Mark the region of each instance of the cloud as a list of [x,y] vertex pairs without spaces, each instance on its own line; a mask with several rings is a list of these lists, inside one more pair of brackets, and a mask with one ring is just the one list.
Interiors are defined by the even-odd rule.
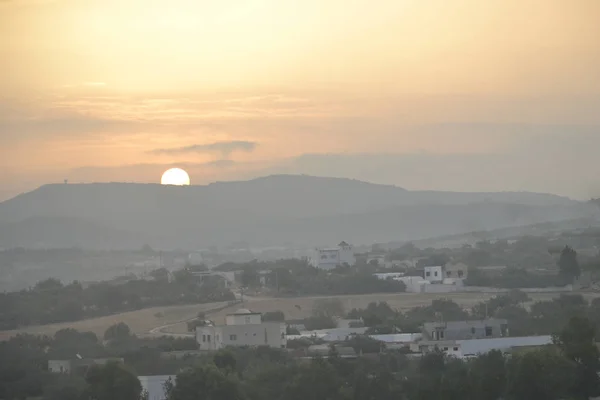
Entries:
[[174,148],[155,149],[149,152],[152,154],[158,155],[169,154],[182,154],[199,153],[203,154],[210,153],[219,153],[225,157],[236,151],[251,152],[257,147],[258,143],[251,141],[222,141],[207,144],[193,145]]

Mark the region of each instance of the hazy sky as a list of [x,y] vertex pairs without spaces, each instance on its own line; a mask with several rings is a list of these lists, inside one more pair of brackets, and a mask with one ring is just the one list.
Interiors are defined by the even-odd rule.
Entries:
[[69,178],[71,182],[116,181],[157,182],[167,166],[184,166],[195,183],[246,178],[274,173],[299,173],[352,177],[418,189],[471,190],[526,190],[552,192],[583,199],[600,193],[600,0],[75,0],[0,0],[0,200],[44,184]]

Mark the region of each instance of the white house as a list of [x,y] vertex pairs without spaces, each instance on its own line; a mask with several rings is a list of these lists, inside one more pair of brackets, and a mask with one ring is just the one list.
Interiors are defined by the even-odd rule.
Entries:
[[311,257],[309,257],[309,263],[314,267],[327,270],[333,269],[337,266],[347,264],[351,266],[355,264],[356,260],[354,255],[353,246],[343,241],[336,247],[332,248],[321,248],[316,249]]
[[205,351],[218,350],[230,346],[266,346],[278,348],[285,348],[287,344],[286,329],[286,324],[281,322],[263,322],[261,313],[254,313],[246,309],[240,309],[234,313],[226,316],[226,324],[221,326],[208,325],[196,328],[196,339],[200,349]]
[[166,400],[165,387],[166,382],[170,380],[174,385],[176,377],[172,375],[158,375],[156,376],[138,376],[138,380],[139,380],[142,387],[142,392],[148,393],[148,400]]
[[442,283],[444,278],[443,273],[443,267],[441,266],[426,266],[428,267],[424,267],[424,279],[430,282],[431,283]]

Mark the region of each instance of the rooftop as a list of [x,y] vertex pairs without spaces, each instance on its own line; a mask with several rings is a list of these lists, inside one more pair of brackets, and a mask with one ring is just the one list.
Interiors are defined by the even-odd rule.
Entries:
[[243,308],[241,308],[234,312],[235,313],[227,314],[228,315],[257,315],[262,314],[257,312],[252,312],[251,310]]
[[488,352],[492,350],[506,350],[517,347],[541,346],[553,344],[552,337],[548,335],[544,336],[511,337],[463,340],[457,340],[456,343],[460,345],[463,355],[467,356],[480,354]]
[[479,327],[487,325],[492,325],[508,324],[508,320],[502,319],[488,318],[490,319],[477,320],[455,321],[451,321],[443,322],[445,321],[435,322],[427,322],[423,325],[426,330],[436,327],[442,327],[452,329],[462,329],[472,327]]

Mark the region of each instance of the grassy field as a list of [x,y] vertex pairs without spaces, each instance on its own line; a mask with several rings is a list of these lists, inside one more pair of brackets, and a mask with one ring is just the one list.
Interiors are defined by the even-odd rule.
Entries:
[[[463,293],[431,294],[400,293],[396,294],[378,294],[343,296],[334,297],[340,299],[346,311],[356,308],[365,308],[370,302],[385,301],[393,308],[400,310],[407,310],[412,308],[431,304],[431,300],[443,298],[450,299],[464,308],[469,309],[479,302],[485,301],[499,294],[497,293]],[[235,306],[210,314],[210,318],[217,324],[223,324],[226,315],[240,308],[247,308],[253,311],[262,313],[279,310],[283,311],[287,319],[302,319],[311,315],[314,304],[318,299],[331,298],[327,296],[308,297],[277,299],[273,298],[251,299]],[[560,293],[530,293],[531,302],[549,300],[560,295]],[[163,331],[172,333],[184,333],[187,328],[186,323],[172,325]],[[598,294],[583,294],[589,300]]]
[[110,326],[116,323],[123,322],[127,324],[135,334],[145,334],[155,327],[166,325],[190,319],[196,316],[198,312],[217,308],[225,305],[228,303],[211,303],[206,304],[164,307],[158,307],[129,312],[103,317],[96,318],[73,322],[28,327],[18,330],[0,332],[0,340],[5,340],[19,333],[23,333],[53,335],[56,331],[66,328],[72,328],[81,331],[90,331],[102,337],[106,329]]
[[[199,311],[207,312],[211,319],[220,324],[224,322],[225,315],[234,311],[239,308],[248,308],[256,312],[264,312],[280,310],[284,312],[286,319],[300,319],[311,315],[314,304],[318,299],[331,298],[326,296],[276,299],[272,298],[248,298],[244,303],[231,306],[211,314],[210,311],[222,307],[227,303],[219,303],[166,307],[158,307],[69,323],[27,327],[20,330],[0,332],[0,340],[4,340],[19,333],[44,334],[51,335],[62,328],[72,328],[82,331],[92,331],[101,337],[106,329],[111,325],[120,322],[127,323],[135,334],[146,335],[154,328],[165,326],[161,331],[173,333],[184,333],[188,330],[185,321],[195,317]],[[344,296],[334,296],[340,299],[346,311],[355,308],[365,308],[370,302],[379,301],[386,301],[392,308],[403,310],[430,304],[432,300],[440,298],[450,299],[467,309],[480,302],[494,297],[498,293],[464,293],[430,294],[399,293],[397,294],[379,294]],[[529,293],[533,301],[547,300],[557,297],[560,293]],[[589,300],[600,295],[595,293],[587,293],[583,295]]]

